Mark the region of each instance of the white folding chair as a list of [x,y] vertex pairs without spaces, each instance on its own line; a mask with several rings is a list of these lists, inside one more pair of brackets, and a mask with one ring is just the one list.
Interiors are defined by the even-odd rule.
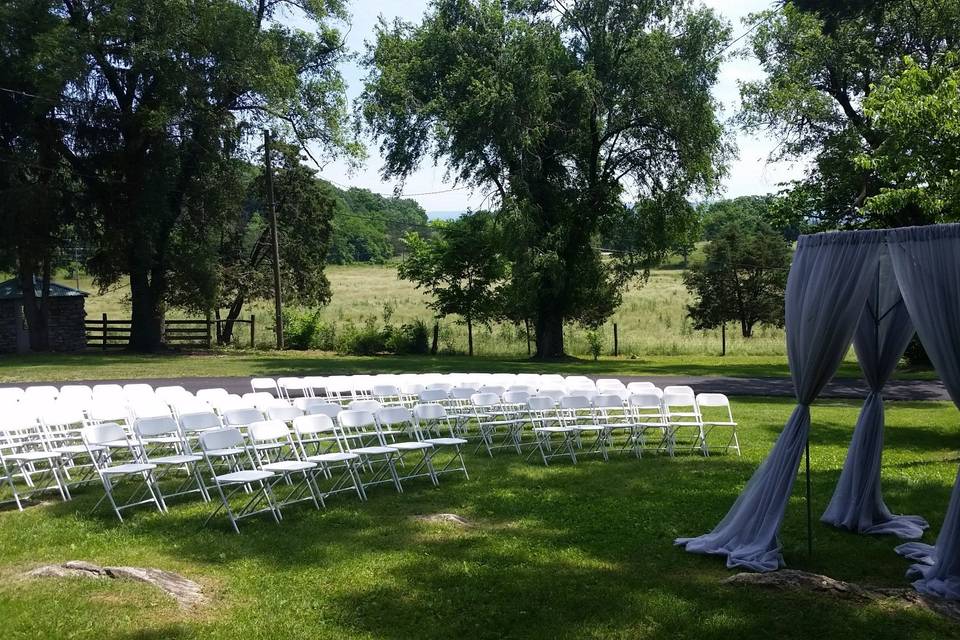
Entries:
[[346,452],[358,455],[362,464],[362,469],[370,473],[369,479],[360,478],[366,494],[366,487],[382,484],[392,483],[399,493],[403,491],[395,463],[399,451],[395,448],[386,445],[382,437],[377,438],[377,444],[365,445],[361,439],[361,446],[354,446],[354,441],[371,432],[377,434],[378,428],[374,414],[368,411],[352,410],[345,410],[338,415],[338,426],[342,433],[342,443]]
[[196,398],[212,404],[215,399],[229,397],[230,395],[224,388],[206,388],[197,390],[195,394],[194,394]]
[[[137,438],[141,462],[155,465],[154,477],[161,500],[166,504],[167,499],[197,492],[207,502],[209,498],[197,464],[203,459],[201,455],[191,453],[177,422],[170,416],[139,418],[134,423],[133,430]],[[160,481],[167,478],[177,480],[175,475],[178,470],[183,471],[186,476],[178,480],[178,485],[171,491],[164,492]]]
[[[83,406],[87,406],[93,398],[93,393],[91,387],[87,385],[62,385],[57,399],[61,402],[69,402]],[[3,398],[0,398],[1,403]]]
[[676,451],[678,445],[688,444],[690,450],[699,449],[702,454],[706,455],[703,426],[696,399],[693,393],[685,391],[665,391],[661,401],[670,432],[668,444],[671,455]]
[[372,397],[384,407],[389,406],[397,406],[402,404],[402,398],[401,393],[398,387],[392,384],[376,384],[372,386],[371,393]]
[[282,377],[275,380],[280,397],[290,400],[295,397],[309,397],[312,393],[312,389],[307,383],[305,378],[295,377]]
[[[604,460],[608,459],[606,443],[606,430],[604,426],[597,423],[591,400],[584,395],[569,395],[561,399],[560,406],[558,411],[562,424],[574,430],[580,455],[599,453]],[[586,451],[583,450],[583,435],[592,436],[593,440]]]
[[336,425],[329,416],[322,414],[300,416],[293,420],[293,430],[302,459],[316,464],[319,472],[328,480],[332,480],[332,486],[321,494],[325,496],[346,491],[354,491],[361,500],[367,500],[359,474],[358,465],[360,461],[359,455],[347,452],[348,448],[342,442]]
[[19,403],[25,394],[24,389],[17,387],[4,387],[0,389],[0,406],[7,406]]
[[45,430],[49,449],[61,456],[64,480],[67,485],[77,486],[98,480],[98,475],[82,438],[82,429],[87,423],[83,410],[78,406],[59,401],[40,413],[41,422]]
[[[251,451],[257,468],[276,474],[279,478],[271,486],[278,510],[285,506],[301,502],[311,502],[318,509],[324,504],[322,495],[315,484],[314,475],[317,469],[316,463],[300,459],[298,449],[285,422],[278,420],[265,420],[248,425],[248,434],[251,444]],[[288,485],[287,489],[276,499],[280,478]]]
[[[420,454],[410,470],[400,474],[400,481],[423,477],[428,477],[435,486],[439,484],[432,462],[432,457],[435,452],[433,445],[425,441],[422,433],[410,410],[404,407],[385,407],[378,412],[375,417],[379,428],[382,432],[387,430],[413,438],[408,440],[393,440],[389,443],[390,447],[398,450],[396,461],[405,470],[408,457]],[[387,444],[385,439],[381,437],[381,444]]]
[[224,425],[228,427],[235,427],[239,429],[245,429],[251,424],[264,420],[263,412],[258,409],[252,408],[227,409],[222,415]]
[[737,424],[734,420],[729,400],[724,394],[714,393],[701,393],[696,396],[697,407],[699,412],[703,429],[703,450],[705,455],[709,455],[708,438],[713,431],[729,430],[730,434],[723,448],[725,452],[734,449],[739,457],[741,452],[737,429]]
[[[104,487],[105,495],[94,506],[92,511],[96,510],[104,499],[108,499],[119,520],[123,521],[122,510],[145,504],[152,504],[161,512],[167,511],[158,487],[154,474],[157,465],[140,461],[139,454],[121,426],[115,423],[102,423],[83,427],[82,438],[88,450],[88,454]],[[114,490],[122,480],[138,481],[139,487],[133,490],[126,502],[119,502]]]
[[[646,391],[638,391],[630,395],[628,402],[633,429],[625,446],[633,450],[638,458],[642,457],[643,451],[650,449],[655,451],[666,450],[672,453],[672,447],[669,439],[670,429],[662,408],[661,395],[654,387],[648,387]],[[648,447],[648,433],[655,433],[655,442],[653,447]]]
[[491,458],[495,449],[512,448],[519,454],[521,450],[520,445],[515,438],[515,434],[519,418],[514,417],[504,408],[500,396],[494,393],[476,393],[471,395],[471,403],[474,410],[470,416],[477,426],[480,439],[476,452],[484,447]]
[[[281,516],[273,498],[270,483],[276,479],[275,473],[256,469],[241,432],[235,428],[221,428],[202,432],[199,436],[199,443],[211,475],[212,485],[217,491],[222,503],[204,520],[204,526],[222,510],[225,511],[235,533],[239,534],[238,520],[269,512],[278,524]],[[231,507],[230,500],[238,493],[243,493],[246,500],[237,510]],[[224,462],[228,470],[223,471]]]
[[59,395],[59,388],[49,385],[27,386],[20,401],[23,403],[33,403],[39,406],[47,403],[51,403],[57,399]]
[[[64,479],[61,455],[49,449],[45,436],[34,412],[23,407],[0,417],[0,483],[8,485],[11,491],[13,501],[19,510],[23,510],[22,500],[33,495],[54,490],[59,491],[62,500],[70,500],[70,493]],[[17,486],[18,478],[23,481],[24,487],[22,493]]]
[[[436,403],[416,404],[413,410],[413,416],[420,434],[425,436],[422,441],[434,446],[433,461],[442,448],[453,448],[453,454],[438,470],[437,463],[433,465],[434,473],[437,477],[445,473],[461,471],[469,481],[469,477],[462,454],[462,446],[467,444],[467,440],[456,436],[453,422],[449,419],[443,406]],[[454,466],[458,461],[460,466]]]
[[278,420],[289,424],[297,417],[304,415],[304,412],[298,407],[287,405],[277,406],[268,407],[266,412],[268,420]]
[[[529,418],[532,424],[537,447],[528,454],[527,459],[531,457],[534,452],[539,452],[544,465],[549,465],[549,461],[560,456],[568,456],[572,462],[576,465],[576,457],[575,448],[577,432],[574,428],[566,425],[560,420],[556,404],[551,397],[540,395],[528,397],[528,406]],[[555,444],[553,440],[560,437],[560,442]]]
[[626,389],[617,389],[613,387],[608,388],[613,392],[599,394],[593,398],[594,417],[597,424],[604,428],[607,447],[615,447],[615,438],[617,433],[623,433],[628,442],[634,430],[631,419],[630,412],[620,393],[612,393],[616,391],[626,393]]

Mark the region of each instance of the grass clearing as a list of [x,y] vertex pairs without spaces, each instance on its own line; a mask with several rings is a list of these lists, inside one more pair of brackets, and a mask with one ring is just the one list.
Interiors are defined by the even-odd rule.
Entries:
[[[78,490],[74,501],[0,513],[0,613],[6,638],[392,638],[671,638],[722,639],[839,637],[881,639],[960,637],[960,627],[928,613],[876,604],[865,606],[819,596],[722,586],[719,581],[731,574],[719,558],[688,554],[672,546],[674,536],[704,533],[718,521],[771,446],[793,406],[789,400],[736,399],[733,410],[743,426],[744,457],[615,458],[541,467],[505,453],[491,459],[469,454],[470,481],[447,475],[436,490],[426,482],[410,483],[402,496],[381,487],[365,505],[343,496],[331,498],[327,512],[291,508],[280,526],[266,520],[247,521],[240,536],[231,535],[224,519],[201,529],[209,504],[176,501],[167,515],[138,510],[122,525],[102,511],[89,514],[100,489]],[[894,513],[920,513],[934,525],[924,539],[933,540],[943,518],[957,466],[957,410],[948,403],[888,403],[884,479],[885,496]],[[815,523],[815,555],[806,556],[803,484],[797,481],[782,533],[788,565],[864,584],[904,587],[907,563],[893,553],[894,538],[850,535]],[[27,566],[80,558],[105,565],[153,566],[178,572],[207,586],[215,601],[202,611],[184,611],[149,585],[93,580],[28,580],[12,578]],[[814,515],[824,510],[839,473],[859,404],[826,401],[814,406],[812,440]],[[452,511],[472,521],[473,527],[417,521],[415,515]]]

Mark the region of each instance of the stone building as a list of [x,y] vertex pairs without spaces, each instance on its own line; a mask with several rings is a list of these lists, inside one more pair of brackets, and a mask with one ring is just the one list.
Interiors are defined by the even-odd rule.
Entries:
[[[49,291],[49,328],[51,349],[55,351],[72,351],[86,348],[84,303],[87,293],[51,281]],[[21,353],[29,351],[29,336],[23,313],[23,295],[18,279],[12,279],[0,284],[0,353]],[[38,278],[35,282],[35,293],[38,298],[41,294],[41,282]]]

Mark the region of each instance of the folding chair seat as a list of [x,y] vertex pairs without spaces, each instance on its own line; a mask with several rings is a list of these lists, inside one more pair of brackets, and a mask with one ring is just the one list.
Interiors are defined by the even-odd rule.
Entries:
[[[568,395],[561,399],[559,410],[561,422],[575,431],[577,444],[581,456],[586,454],[597,453],[606,461],[608,457],[606,444],[607,440],[605,426],[597,423],[591,400],[586,395]],[[585,436],[592,436],[593,440],[586,451],[583,450],[583,437]]]
[[[221,428],[202,432],[199,436],[199,444],[211,476],[212,487],[216,489],[221,503],[204,521],[204,526],[223,509],[226,513],[234,532],[239,534],[238,520],[269,512],[276,523],[280,522],[281,516],[272,494],[271,485],[278,478],[274,473],[256,468],[242,435],[237,428]],[[238,509],[231,508],[231,498],[240,493],[245,500]],[[226,461],[227,471],[223,470],[222,461]]]
[[[388,430],[413,439],[403,440],[391,440],[388,445],[398,451],[396,460],[402,468],[406,469],[407,458],[419,454],[419,458],[415,460],[411,469],[400,475],[401,481],[422,477],[428,477],[434,485],[438,487],[438,479],[432,464],[432,457],[435,452],[434,447],[431,443],[424,441],[424,436],[410,410],[404,407],[387,407],[380,410],[375,416],[378,428],[382,433]],[[382,436],[381,444],[388,444]]]
[[[649,449],[656,451],[665,450],[672,453],[672,447],[670,439],[670,428],[662,409],[661,396],[657,388],[647,388],[649,390],[632,393],[628,401],[633,429],[624,448],[631,448],[638,458],[642,457],[642,452]],[[654,447],[648,447],[648,436],[651,432],[655,435]]]
[[[170,498],[197,493],[206,501],[210,500],[197,465],[203,460],[201,455],[193,454],[177,422],[170,416],[137,419],[133,429],[137,439],[141,461],[155,466],[154,476],[160,497],[164,502]],[[167,478],[174,479],[178,470],[185,472],[185,478],[180,478],[177,487],[171,491],[164,492],[159,482]]]
[[301,377],[281,377],[276,380],[279,396],[288,400],[290,400],[295,397],[309,397],[311,394],[311,389],[307,384],[305,379]]
[[[453,422],[449,419],[443,406],[436,403],[416,404],[413,410],[413,416],[419,433],[423,436],[422,441],[433,445],[434,451],[431,458],[431,462],[436,459],[439,452],[444,448],[453,448],[453,455],[438,469],[436,464],[432,465],[434,473],[437,477],[442,474],[452,472],[462,471],[469,481],[469,477],[462,454],[462,446],[467,444],[468,440],[456,436]],[[458,461],[460,466],[454,466]]]
[[704,438],[704,431],[695,396],[685,391],[677,392],[669,392],[665,390],[661,400],[665,418],[669,426],[668,444],[671,455],[676,451],[678,445],[687,446],[691,451],[698,449],[703,455],[707,455]]
[[314,477],[318,467],[316,463],[300,459],[299,451],[285,422],[278,420],[267,420],[251,424],[248,428],[248,434],[252,447],[251,453],[258,468],[275,474],[287,484],[288,488],[277,498],[277,488],[281,482],[275,482],[272,487],[278,510],[285,506],[301,502],[310,502],[318,509],[324,504],[322,495],[315,483]]
[[354,444],[358,439],[357,434],[378,433],[378,426],[374,414],[368,411],[352,410],[345,410],[338,415],[338,424],[345,453],[354,453],[360,457],[361,469],[370,473],[369,479],[361,478],[364,494],[369,486],[392,483],[399,493],[403,491],[395,463],[399,453],[398,449],[386,445],[382,436],[376,437],[373,444],[363,444],[363,437],[359,438],[360,446]]
[[[529,419],[532,424],[537,446],[527,455],[528,460],[535,452],[539,452],[545,465],[549,465],[551,459],[561,456],[568,456],[572,462],[576,464],[575,447],[577,432],[574,428],[566,425],[561,421],[554,400],[548,396],[538,395],[527,398]],[[559,438],[560,442],[555,445],[554,438]]]
[[500,396],[493,393],[476,393],[471,396],[471,402],[473,410],[471,417],[476,424],[479,432],[480,440],[477,451],[484,447],[491,458],[495,449],[512,448],[521,453],[520,443],[516,439],[517,418],[510,415],[509,410],[504,408]]
[[272,378],[252,378],[250,382],[252,393],[263,392],[270,394],[271,396],[279,398],[280,394],[279,388],[276,381]]
[[711,432],[729,430],[730,434],[723,448],[725,452],[734,449],[739,457],[741,453],[737,430],[737,424],[734,420],[729,400],[726,395],[715,393],[701,393],[696,396],[697,407],[703,429],[703,447],[704,455],[709,455],[708,439]]
[[[70,493],[64,480],[61,455],[50,449],[41,425],[35,412],[25,407],[21,407],[0,417],[0,483],[7,485],[11,491],[12,499],[19,511],[23,509],[22,500],[35,494],[56,490],[63,500],[70,500]],[[17,488],[18,478],[24,485],[23,493]]]
[[[123,521],[122,510],[145,504],[152,504],[161,512],[167,511],[158,487],[154,474],[157,465],[140,461],[140,456],[133,444],[129,441],[123,428],[114,422],[85,426],[82,431],[82,438],[88,449],[88,453],[101,480],[105,494],[91,510],[96,510],[104,499],[108,499],[119,520]],[[126,502],[118,502],[115,489],[123,480],[138,481],[141,486],[133,491]],[[125,446],[118,443],[125,442]]]
[[289,424],[297,417],[304,415],[304,412],[296,406],[285,405],[283,406],[278,406],[268,407],[266,412],[268,420],[278,420]]
[[358,467],[361,457],[357,454],[347,452],[339,434],[337,426],[329,416],[320,414],[297,417],[293,421],[293,430],[300,453],[301,459],[317,464],[319,474],[332,481],[331,487],[321,494],[325,496],[346,491],[354,491],[361,500],[367,500],[360,478]]

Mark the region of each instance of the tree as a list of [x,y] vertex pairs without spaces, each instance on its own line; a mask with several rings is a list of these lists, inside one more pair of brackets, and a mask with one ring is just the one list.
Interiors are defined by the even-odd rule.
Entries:
[[[213,311],[220,320],[220,309],[228,311],[217,337],[222,345],[231,341],[235,323],[247,302],[259,299],[268,299],[274,296],[270,231],[265,210],[266,186],[264,172],[245,165],[239,168],[236,193],[241,194],[232,205],[234,212],[217,229],[201,228],[185,230],[195,238],[184,246],[201,246],[200,254],[184,262],[196,266],[190,273],[183,273],[171,283],[170,303],[203,312]],[[335,197],[328,185],[315,177],[315,172],[302,163],[298,147],[290,144],[274,143],[274,191],[280,254],[281,277],[285,302],[315,307],[327,304],[331,295],[329,282],[324,272],[325,260],[329,246]],[[200,234],[207,234],[201,243],[194,239]]]
[[864,168],[874,172],[888,185],[866,201],[865,209],[878,216],[886,216],[903,209],[916,209],[935,220],[960,218],[960,54],[952,52],[923,67],[909,57],[905,61],[905,68],[898,76],[884,77],[865,101],[864,110],[884,139],[878,147],[858,160]]
[[717,328],[727,322],[738,322],[744,338],[751,337],[756,323],[765,323],[782,327],[784,323],[784,305],[786,282],[791,260],[790,246],[781,235],[764,222],[748,224],[734,222],[724,226],[706,248],[706,258],[703,264],[694,265],[684,277],[685,285],[697,301],[688,307],[688,314],[697,330]]
[[[97,213],[86,229],[96,249],[89,266],[101,286],[129,277],[132,321],[130,347],[149,352],[160,345],[165,307],[172,280],[179,277],[180,255],[199,255],[199,247],[185,247],[195,236],[186,230],[216,228],[231,211],[210,208],[217,200],[210,192],[227,189],[234,183],[216,184],[216,178],[230,174],[233,161],[247,153],[249,137],[266,125],[281,126],[290,137],[313,140],[325,155],[357,152],[345,135],[346,103],[336,64],[344,51],[338,32],[328,23],[345,15],[339,2],[317,2],[217,0],[187,3],[159,0],[47,1],[44,16],[54,21],[27,73],[53,65],[74,70],[64,87],[49,87],[43,98],[55,102],[58,125],[56,138],[43,144],[69,165]],[[314,32],[284,26],[274,18],[286,8],[297,11]],[[18,8],[39,0],[15,0]]]
[[[564,354],[563,327],[567,321],[596,327],[618,307],[622,285],[676,247],[677,232],[693,219],[687,197],[692,191],[708,192],[715,187],[719,167],[728,150],[711,93],[728,34],[711,11],[675,1],[576,0],[572,2],[504,3],[494,0],[435,0],[420,26],[402,22],[381,23],[365,60],[369,73],[361,99],[363,114],[385,157],[384,176],[405,179],[426,159],[443,163],[456,181],[488,190],[508,239],[505,247],[515,288],[533,299],[537,357],[556,357]],[[618,226],[631,240],[624,250],[606,258],[596,243],[600,230]]]
[[484,210],[466,214],[455,220],[438,224],[438,232],[428,241],[416,233],[408,233],[406,240],[408,254],[398,269],[399,277],[416,283],[417,288],[427,289],[435,299],[428,305],[441,317],[453,314],[461,316],[468,329],[468,355],[473,356],[473,328],[475,324],[489,322],[497,315],[497,285],[505,273],[504,260],[497,247],[497,233],[492,215]]
[[857,162],[859,156],[870,155],[884,145],[888,135],[863,108],[876,83],[886,76],[897,77],[905,67],[904,56],[910,56],[921,67],[929,67],[947,51],[956,50],[960,31],[960,0],[886,0],[882,2],[831,3],[818,0],[802,0],[751,16],[752,50],[767,74],[765,79],[740,85],[744,107],[738,119],[747,129],[775,134],[780,143],[773,160],[813,157],[807,176],[793,185],[789,201],[793,208],[827,228],[842,226],[877,227],[923,224],[951,219],[945,212],[938,216],[907,203],[896,209],[866,208],[867,201],[892,185],[870,165]]

